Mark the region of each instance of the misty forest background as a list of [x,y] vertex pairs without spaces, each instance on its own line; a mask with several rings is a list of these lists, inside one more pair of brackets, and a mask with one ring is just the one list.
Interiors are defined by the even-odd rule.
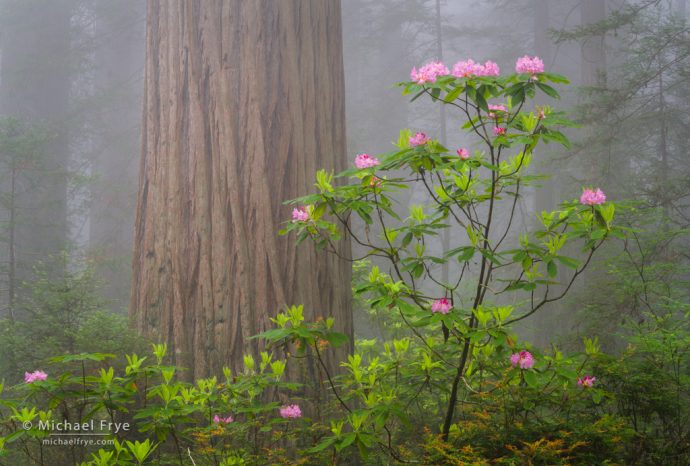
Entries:
[[[335,314],[337,329],[363,341],[399,337],[401,330],[351,292],[352,283],[367,275],[372,264],[341,264],[321,257],[309,243],[292,250],[293,237],[279,238],[277,231],[293,209],[282,202],[308,193],[317,168],[344,170],[359,153],[379,154],[390,151],[402,128],[425,132],[451,149],[472,144],[456,115],[431,102],[410,102],[394,84],[409,79],[410,69],[433,60],[489,59],[511,71],[516,58],[528,54],[542,57],[547,71],[570,77],[557,103],[538,95],[536,104],[556,105],[580,125],[566,130],[573,146],[544,145],[530,170],[552,174],[519,197],[512,231],[516,235],[536,225],[538,212],[555,209],[562,200],[578,199],[584,185],[604,188],[609,199],[636,207],[617,217],[620,224],[637,228],[625,241],[607,243],[565,299],[547,305],[531,318],[517,323],[517,334],[540,349],[578,350],[584,337],[597,338],[603,350],[618,355],[628,347],[627,337],[662,315],[683,316],[688,310],[690,287],[690,7],[687,0],[328,0],[295,13],[295,21],[337,20],[315,28],[307,39],[278,31],[272,41],[289,43],[287,59],[269,43],[255,49],[268,65],[251,65],[252,40],[263,41],[272,23],[249,11],[228,18],[248,40],[239,50],[214,50],[207,42],[222,30],[202,34],[182,33],[171,3],[134,0],[1,0],[0,17],[0,377],[7,385],[22,382],[24,371],[45,366],[47,359],[60,354],[146,352],[150,342],[166,342],[174,363],[191,369],[182,377],[195,378],[222,373],[222,366],[240,367],[250,336],[271,328],[270,319],[285,305],[304,304],[308,319]],[[216,195],[233,196],[232,189],[194,198],[210,206],[204,215],[192,201],[152,196],[147,190],[165,175],[183,190],[218,182],[221,171],[226,181],[237,175],[239,214],[209,200]],[[237,84],[208,85],[209,75],[199,71],[210,56],[231,52],[229,79],[244,66],[256,66],[257,88],[238,73]],[[215,150],[225,131],[217,120],[230,117],[228,155],[250,158],[252,165],[216,166],[208,172],[192,159]],[[413,188],[396,199],[399,212],[430,200],[427,191]],[[178,151],[186,157],[179,168],[153,158],[157,150]],[[265,159],[251,151],[253,130],[264,127]],[[265,104],[263,115],[234,111],[248,102],[230,93]],[[452,230],[427,247],[435,253],[457,242]],[[232,230],[237,215],[245,216],[250,237],[239,240]],[[147,57],[147,13],[150,34],[163,34],[153,57],[150,40]],[[355,242],[342,249],[356,258],[366,252]],[[151,93],[152,86],[170,90],[170,101]],[[208,244],[196,233],[209,227],[215,236]],[[444,277],[457,271],[451,263],[437,266]],[[314,115],[298,116],[301,97]],[[353,219],[352,231],[365,232],[365,224]],[[291,66],[282,65],[292,54],[302,57]],[[278,258],[280,276],[270,261],[271,254]],[[169,51],[177,47],[187,52],[177,58]],[[152,104],[169,118],[152,115]],[[209,130],[196,134],[195,121]],[[178,235],[170,225],[185,225]]]

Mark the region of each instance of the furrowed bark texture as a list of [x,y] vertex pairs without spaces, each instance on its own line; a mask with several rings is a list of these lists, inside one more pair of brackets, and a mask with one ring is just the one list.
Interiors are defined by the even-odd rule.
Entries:
[[[167,342],[176,363],[190,369],[189,375],[197,377],[220,372],[222,367],[241,368],[242,353],[259,351],[260,342],[248,338],[273,326],[269,319],[287,304],[304,304],[306,319],[333,315],[338,329],[352,336],[349,263],[304,244],[295,248],[293,237],[278,237],[280,222],[289,218],[291,208],[281,202],[310,192],[317,168],[343,170],[345,163],[344,91],[341,43],[340,4],[339,0],[232,0],[148,0],[147,47],[143,126],[143,143],[136,224],[130,316],[138,330],[155,339]],[[339,243],[340,253],[349,256],[349,241]]]

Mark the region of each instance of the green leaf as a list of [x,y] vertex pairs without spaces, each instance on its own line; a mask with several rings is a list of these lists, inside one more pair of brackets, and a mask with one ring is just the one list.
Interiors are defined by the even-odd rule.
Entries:
[[537,376],[535,372],[531,370],[524,370],[523,373],[524,379],[528,386],[534,388],[536,387],[538,383]]
[[464,88],[463,86],[457,86],[449,93],[443,98],[444,102],[448,103],[452,102],[463,92]]
[[556,99],[560,99],[560,96],[556,90],[552,87],[548,85],[538,82],[536,83],[537,87],[545,93],[551,97]]
[[543,73],[540,75],[546,78],[550,81],[554,83],[561,84],[570,84],[570,81],[564,76],[559,74],[553,73]]
[[554,256],[554,259],[558,260],[560,263],[569,268],[574,269],[578,269],[579,265],[580,265],[578,260],[565,256]]
[[329,332],[325,335],[325,339],[335,347],[338,347],[345,343],[346,343],[350,340],[346,334],[338,332]]
[[556,276],[557,274],[557,266],[555,262],[551,260],[550,260],[546,263],[547,265],[547,270],[548,276],[552,278]]

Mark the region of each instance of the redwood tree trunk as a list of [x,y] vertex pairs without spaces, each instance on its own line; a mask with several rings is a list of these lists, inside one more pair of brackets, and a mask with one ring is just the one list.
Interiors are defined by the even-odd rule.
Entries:
[[[277,237],[280,221],[289,218],[290,208],[281,202],[306,193],[313,184],[315,170],[322,168],[340,170],[345,166],[344,91],[339,0],[304,1],[300,0],[149,0],[142,153],[133,263],[133,281],[130,315],[138,330],[167,344],[176,364],[190,368],[190,377],[218,373],[224,364],[234,369],[241,367],[242,353],[258,351],[257,341],[248,338],[272,326],[270,319],[287,304],[305,304],[305,317],[334,316],[339,330],[351,335],[350,264],[305,245],[295,248],[294,239]],[[349,255],[349,242],[338,244],[342,254]]]

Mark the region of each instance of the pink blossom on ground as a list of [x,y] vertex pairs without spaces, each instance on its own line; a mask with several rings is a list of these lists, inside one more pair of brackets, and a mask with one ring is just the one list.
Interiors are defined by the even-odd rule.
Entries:
[[461,148],[456,151],[459,157],[463,160],[467,160],[469,158],[469,154],[470,155],[468,150],[464,148]]
[[418,84],[434,83],[439,76],[451,74],[448,69],[442,62],[435,61],[437,62],[431,62],[423,66],[418,70],[415,68],[412,69],[410,74],[411,80]]
[[507,130],[503,127],[494,127],[493,130],[494,135],[498,136],[500,135],[504,135],[506,131]]
[[596,377],[587,375],[581,378],[578,378],[577,383],[580,386],[584,388],[591,388],[596,380]]
[[355,164],[356,168],[361,169],[368,168],[376,166],[380,164],[379,160],[375,157],[373,157],[365,153],[357,155],[355,159]]
[[533,75],[539,73],[544,73],[544,64],[542,60],[538,57],[532,57],[525,55],[517,60],[516,64],[515,69],[517,73],[528,73]]
[[488,116],[491,118],[497,118],[502,115],[499,114],[501,113],[507,113],[507,108],[503,105],[499,105],[491,104],[487,106],[489,110]]
[[432,140],[428,137],[425,133],[421,132],[417,132],[417,133],[409,138],[409,145],[413,147],[424,145]]
[[584,205],[598,205],[603,204],[606,200],[606,196],[603,191],[598,188],[595,190],[587,188],[582,190],[583,192],[580,198],[580,203]]
[[280,408],[280,413],[281,417],[286,418],[300,418],[302,415],[300,407],[296,403],[291,405],[286,405]]
[[519,353],[515,353],[511,355],[510,360],[513,367],[519,366],[522,369],[529,369],[533,367],[535,362],[533,357],[531,353],[527,351],[520,351]]
[[228,424],[233,422],[234,421],[233,417],[229,415],[226,417],[222,417],[216,414],[213,419],[213,422],[217,423]]
[[32,383],[38,381],[44,381],[46,380],[48,376],[45,372],[38,370],[31,373],[27,372],[25,372],[25,374],[24,379],[26,383]]
[[434,301],[431,308],[432,312],[435,313],[448,314],[452,307],[448,299],[446,298],[441,298]]
[[307,221],[309,220],[309,214],[306,206],[302,208],[294,208],[292,212],[292,221],[294,222]]

